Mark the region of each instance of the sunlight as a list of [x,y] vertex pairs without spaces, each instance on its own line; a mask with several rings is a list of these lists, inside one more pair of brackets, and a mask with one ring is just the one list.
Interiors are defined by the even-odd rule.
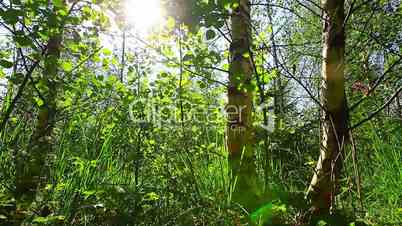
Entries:
[[163,20],[163,11],[161,5],[160,0],[126,0],[125,7],[125,13],[126,19],[128,24],[132,26],[139,32],[144,33],[149,32],[153,28],[157,26],[162,24]]

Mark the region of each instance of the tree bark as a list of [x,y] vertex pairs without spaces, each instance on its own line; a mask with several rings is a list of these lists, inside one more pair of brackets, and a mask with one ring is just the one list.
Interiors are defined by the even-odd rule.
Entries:
[[323,56],[322,79],[323,79],[321,97],[325,110],[322,111],[320,142],[321,142],[320,151],[320,155],[308,192],[311,199],[313,208],[316,213],[329,213],[334,204],[334,197],[337,191],[337,183],[341,172],[342,164],[342,151],[347,140],[347,109],[344,84],[345,50],[345,32],[343,24],[344,22],[344,0],[323,0],[322,3],[324,21],[323,40]]
[[252,124],[252,110],[253,92],[252,83],[253,70],[250,51],[251,39],[251,29],[250,6],[249,0],[239,0],[239,6],[235,8],[231,17],[232,29],[232,42],[230,48],[231,57],[229,79],[227,112],[228,116],[227,143],[229,154],[229,163],[233,179],[232,188],[232,201],[237,202],[250,212],[256,208],[259,197],[259,188],[257,184],[257,174],[254,156],[254,146]]
[[60,53],[62,40],[62,28],[57,28],[50,36],[47,45],[47,50],[44,61],[44,68],[42,76],[40,79],[43,80],[46,86],[46,90],[43,94],[43,105],[39,107],[36,123],[29,141],[28,150],[25,152],[17,154],[16,165],[16,195],[17,200],[25,202],[25,204],[29,204],[35,199],[37,187],[49,176],[49,172],[47,168],[47,162],[46,160],[52,149],[52,134],[55,122],[56,108],[56,99],[58,86],[57,81],[58,65],[58,61],[60,57]]
[[52,132],[54,125],[56,110],[56,104],[57,86],[55,82],[57,74],[57,62],[60,53],[61,37],[58,36],[50,38],[48,45],[48,53],[45,59],[45,68],[43,72],[44,79],[48,90],[44,95],[44,104],[39,109],[35,127],[31,136],[27,153],[19,155],[16,166],[16,192],[17,196],[25,195],[24,199],[28,201],[33,201],[36,193],[36,189],[40,182],[42,177],[49,176],[44,170],[46,166],[46,159],[51,149],[52,144],[51,140]]

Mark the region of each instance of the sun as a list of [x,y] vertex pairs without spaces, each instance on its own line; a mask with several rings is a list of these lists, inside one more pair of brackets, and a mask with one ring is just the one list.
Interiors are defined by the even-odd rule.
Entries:
[[124,3],[125,8],[124,10],[125,14],[126,22],[131,26],[137,31],[141,33],[145,33],[162,24],[163,20],[163,11],[160,0],[125,0],[125,5]]

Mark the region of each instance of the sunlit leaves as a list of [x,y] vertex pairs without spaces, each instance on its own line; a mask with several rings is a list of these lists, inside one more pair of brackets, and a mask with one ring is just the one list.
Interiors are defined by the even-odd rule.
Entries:
[[40,107],[44,105],[44,101],[40,98],[35,97],[34,99],[37,106]]
[[52,2],[54,6],[60,8],[64,7],[64,0],[53,0]]
[[151,193],[147,193],[144,197],[144,200],[147,201],[155,201],[159,199],[159,195],[158,195],[154,192],[149,192]]
[[112,51],[110,49],[104,48],[103,47],[102,52],[105,56],[109,56],[112,55]]
[[61,63],[61,66],[64,71],[71,71],[73,69],[73,65],[72,62],[69,61],[65,61]]
[[[200,26],[211,27],[216,27],[220,28],[224,25],[224,21],[229,15],[227,12],[236,6],[236,1],[232,0],[220,0],[216,1],[206,0],[200,1],[192,0],[184,1],[185,4],[171,4],[174,5],[180,5],[181,9],[181,13],[177,13],[173,16],[178,20],[180,24],[183,23],[189,26],[191,31],[196,31]],[[180,11],[176,8],[174,8],[169,11],[175,12]]]
[[41,224],[46,224],[44,225],[51,224],[60,224],[64,222],[65,218],[66,217],[62,215],[58,215],[56,216],[40,217],[35,217],[32,222],[34,223]]
[[169,17],[167,21],[167,29],[169,30],[173,30],[176,24],[175,20],[171,17]]

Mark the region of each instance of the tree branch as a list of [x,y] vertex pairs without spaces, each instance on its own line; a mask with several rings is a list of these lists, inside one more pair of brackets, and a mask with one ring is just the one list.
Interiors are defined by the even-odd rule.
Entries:
[[371,89],[369,89],[366,95],[354,104],[349,108],[349,112],[353,111],[353,110],[361,104],[368,96],[374,92],[376,88],[380,85],[383,80],[388,73],[392,72],[393,68],[399,64],[402,60],[402,58],[400,58],[392,64],[377,80],[374,85]]
[[16,95],[10,104],[5,112],[2,120],[0,124],[0,132],[3,132],[9,118],[17,102],[20,98],[22,95],[26,85],[27,84],[30,77],[36,68],[39,64],[40,60],[37,60],[30,68],[28,72],[27,72],[21,85],[20,86]]
[[373,118],[383,110],[389,105],[391,104],[393,100],[397,97],[402,90],[402,85],[388,100],[388,101],[384,104],[377,110],[371,114],[366,118],[357,123],[350,128],[348,129],[351,130],[356,129],[356,128],[369,121]]

